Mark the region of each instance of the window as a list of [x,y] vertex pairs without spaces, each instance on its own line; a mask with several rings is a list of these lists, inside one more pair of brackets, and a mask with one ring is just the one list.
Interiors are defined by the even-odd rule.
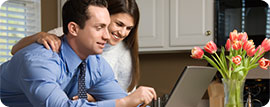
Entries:
[[[267,19],[266,30],[266,37],[269,38],[270,38],[270,4],[268,0],[263,0],[268,3],[267,15]],[[270,55],[270,54],[269,53],[269,55]]]
[[5,2],[1,5],[0,12],[0,64],[10,59],[12,55],[11,54],[10,52],[13,45],[22,38],[24,37],[41,31],[41,27],[40,8],[40,0],[9,0]]
[[[266,37],[269,38],[270,38],[270,7],[268,7],[267,12],[267,18],[266,31]],[[269,5],[270,5],[270,4],[269,3]]]

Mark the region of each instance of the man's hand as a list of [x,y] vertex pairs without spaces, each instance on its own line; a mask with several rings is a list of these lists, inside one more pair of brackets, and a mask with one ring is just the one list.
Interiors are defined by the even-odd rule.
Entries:
[[[87,93],[87,98],[88,102],[96,102],[96,99],[95,101],[94,97]],[[78,100],[80,98],[77,96],[75,96],[71,99],[74,100]]]
[[154,89],[150,87],[141,86],[137,89],[131,94],[126,97],[125,97],[121,99],[117,99],[116,102],[116,107],[137,107],[140,103],[141,105],[141,107],[145,107],[148,103],[149,104],[154,98],[156,101],[157,97],[156,93]]

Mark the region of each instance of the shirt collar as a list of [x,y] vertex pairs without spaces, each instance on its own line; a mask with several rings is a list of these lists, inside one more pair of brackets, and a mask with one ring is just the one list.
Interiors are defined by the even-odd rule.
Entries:
[[82,61],[79,57],[73,50],[70,46],[67,40],[66,35],[65,35],[62,40],[61,50],[60,53],[62,57],[62,58],[67,65],[66,65],[70,73],[71,71],[72,73],[76,71],[77,67],[79,66]]

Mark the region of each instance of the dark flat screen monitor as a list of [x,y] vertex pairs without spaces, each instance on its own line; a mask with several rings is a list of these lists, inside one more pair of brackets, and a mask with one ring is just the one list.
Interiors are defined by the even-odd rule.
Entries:
[[260,45],[263,40],[267,37],[268,39],[270,36],[270,8],[269,10],[268,5],[265,1],[259,0],[215,0],[215,41],[219,47],[224,46],[226,42],[229,37],[229,33],[233,31],[235,29],[239,32],[247,32],[249,39],[253,40],[256,46]]

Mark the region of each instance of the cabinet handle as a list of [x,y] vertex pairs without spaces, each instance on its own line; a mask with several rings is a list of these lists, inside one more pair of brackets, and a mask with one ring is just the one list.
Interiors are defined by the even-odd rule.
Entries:
[[212,35],[211,34],[211,31],[209,30],[207,31],[206,31],[205,35],[208,36]]

